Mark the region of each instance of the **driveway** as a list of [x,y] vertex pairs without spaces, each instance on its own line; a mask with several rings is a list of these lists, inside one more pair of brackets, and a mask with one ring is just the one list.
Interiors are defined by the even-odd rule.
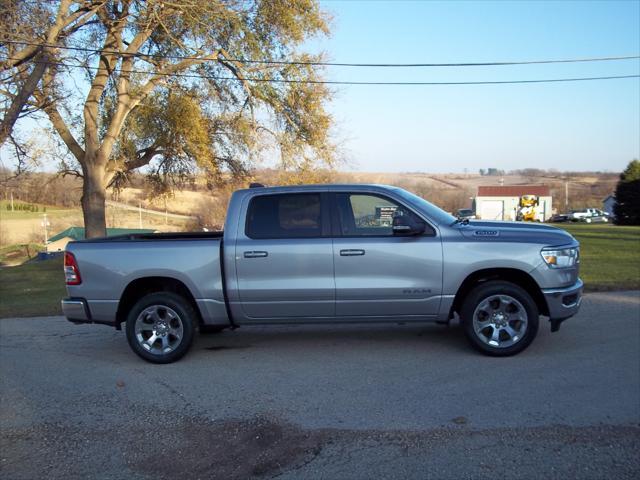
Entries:
[[369,479],[374,478],[638,478],[640,467],[640,292],[587,294],[580,315],[567,321],[558,333],[551,334],[545,320],[533,346],[516,357],[499,359],[481,356],[470,349],[457,325],[255,327],[198,338],[191,353],[178,363],[162,366],[145,363],[129,351],[123,332],[96,325],[76,326],[59,317],[0,320],[0,475],[6,479],[61,478],[281,478]]

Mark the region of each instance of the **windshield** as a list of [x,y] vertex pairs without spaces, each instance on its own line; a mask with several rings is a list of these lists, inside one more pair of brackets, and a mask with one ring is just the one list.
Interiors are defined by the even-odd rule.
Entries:
[[412,193],[400,188],[394,187],[394,191],[407,201],[423,211],[428,217],[439,224],[446,225],[450,225],[457,220],[456,218],[435,205]]

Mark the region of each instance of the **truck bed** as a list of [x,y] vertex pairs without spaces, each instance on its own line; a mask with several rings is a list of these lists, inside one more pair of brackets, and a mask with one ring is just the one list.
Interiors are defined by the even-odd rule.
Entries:
[[82,277],[82,284],[68,286],[69,297],[85,299],[94,322],[114,322],[120,299],[130,291],[144,291],[149,282],[160,282],[166,279],[179,282],[192,296],[200,311],[204,324],[229,324],[224,298],[221,259],[222,232],[174,232],[150,234],[133,234],[71,242],[67,246],[67,251],[75,255]]
[[82,240],[76,243],[98,243],[113,242],[136,241],[151,241],[184,240],[215,239],[219,239],[223,237],[223,231],[215,231],[211,232],[173,232],[151,233],[142,233],[128,234]]

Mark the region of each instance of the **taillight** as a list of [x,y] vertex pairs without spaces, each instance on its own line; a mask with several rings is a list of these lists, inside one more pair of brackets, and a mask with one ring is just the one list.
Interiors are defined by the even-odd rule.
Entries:
[[65,280],[67,285],[77,285],[81,284],[81,278],[79,269],[74,255],[69,252],[64,252],[64,266]]

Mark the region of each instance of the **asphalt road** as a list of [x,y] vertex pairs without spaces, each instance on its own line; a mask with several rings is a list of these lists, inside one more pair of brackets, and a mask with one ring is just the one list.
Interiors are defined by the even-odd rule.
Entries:
[[458,326],[347,326],[255,327],[198,338],[191,353],[180,362],[162,366],[147,364],[130,352],[123,333],[99,325],[74,326],[60,317],[0,320],[0,477],[8,479],[62,478],[283,478],[367,479],[372,478],[639,478],[640,466],[640,292],[587,294],[580,315],[566,322],[558,333],[551,334],[545,323],[532,347],[516,357],[501,359],[483,357],[469,349]]

